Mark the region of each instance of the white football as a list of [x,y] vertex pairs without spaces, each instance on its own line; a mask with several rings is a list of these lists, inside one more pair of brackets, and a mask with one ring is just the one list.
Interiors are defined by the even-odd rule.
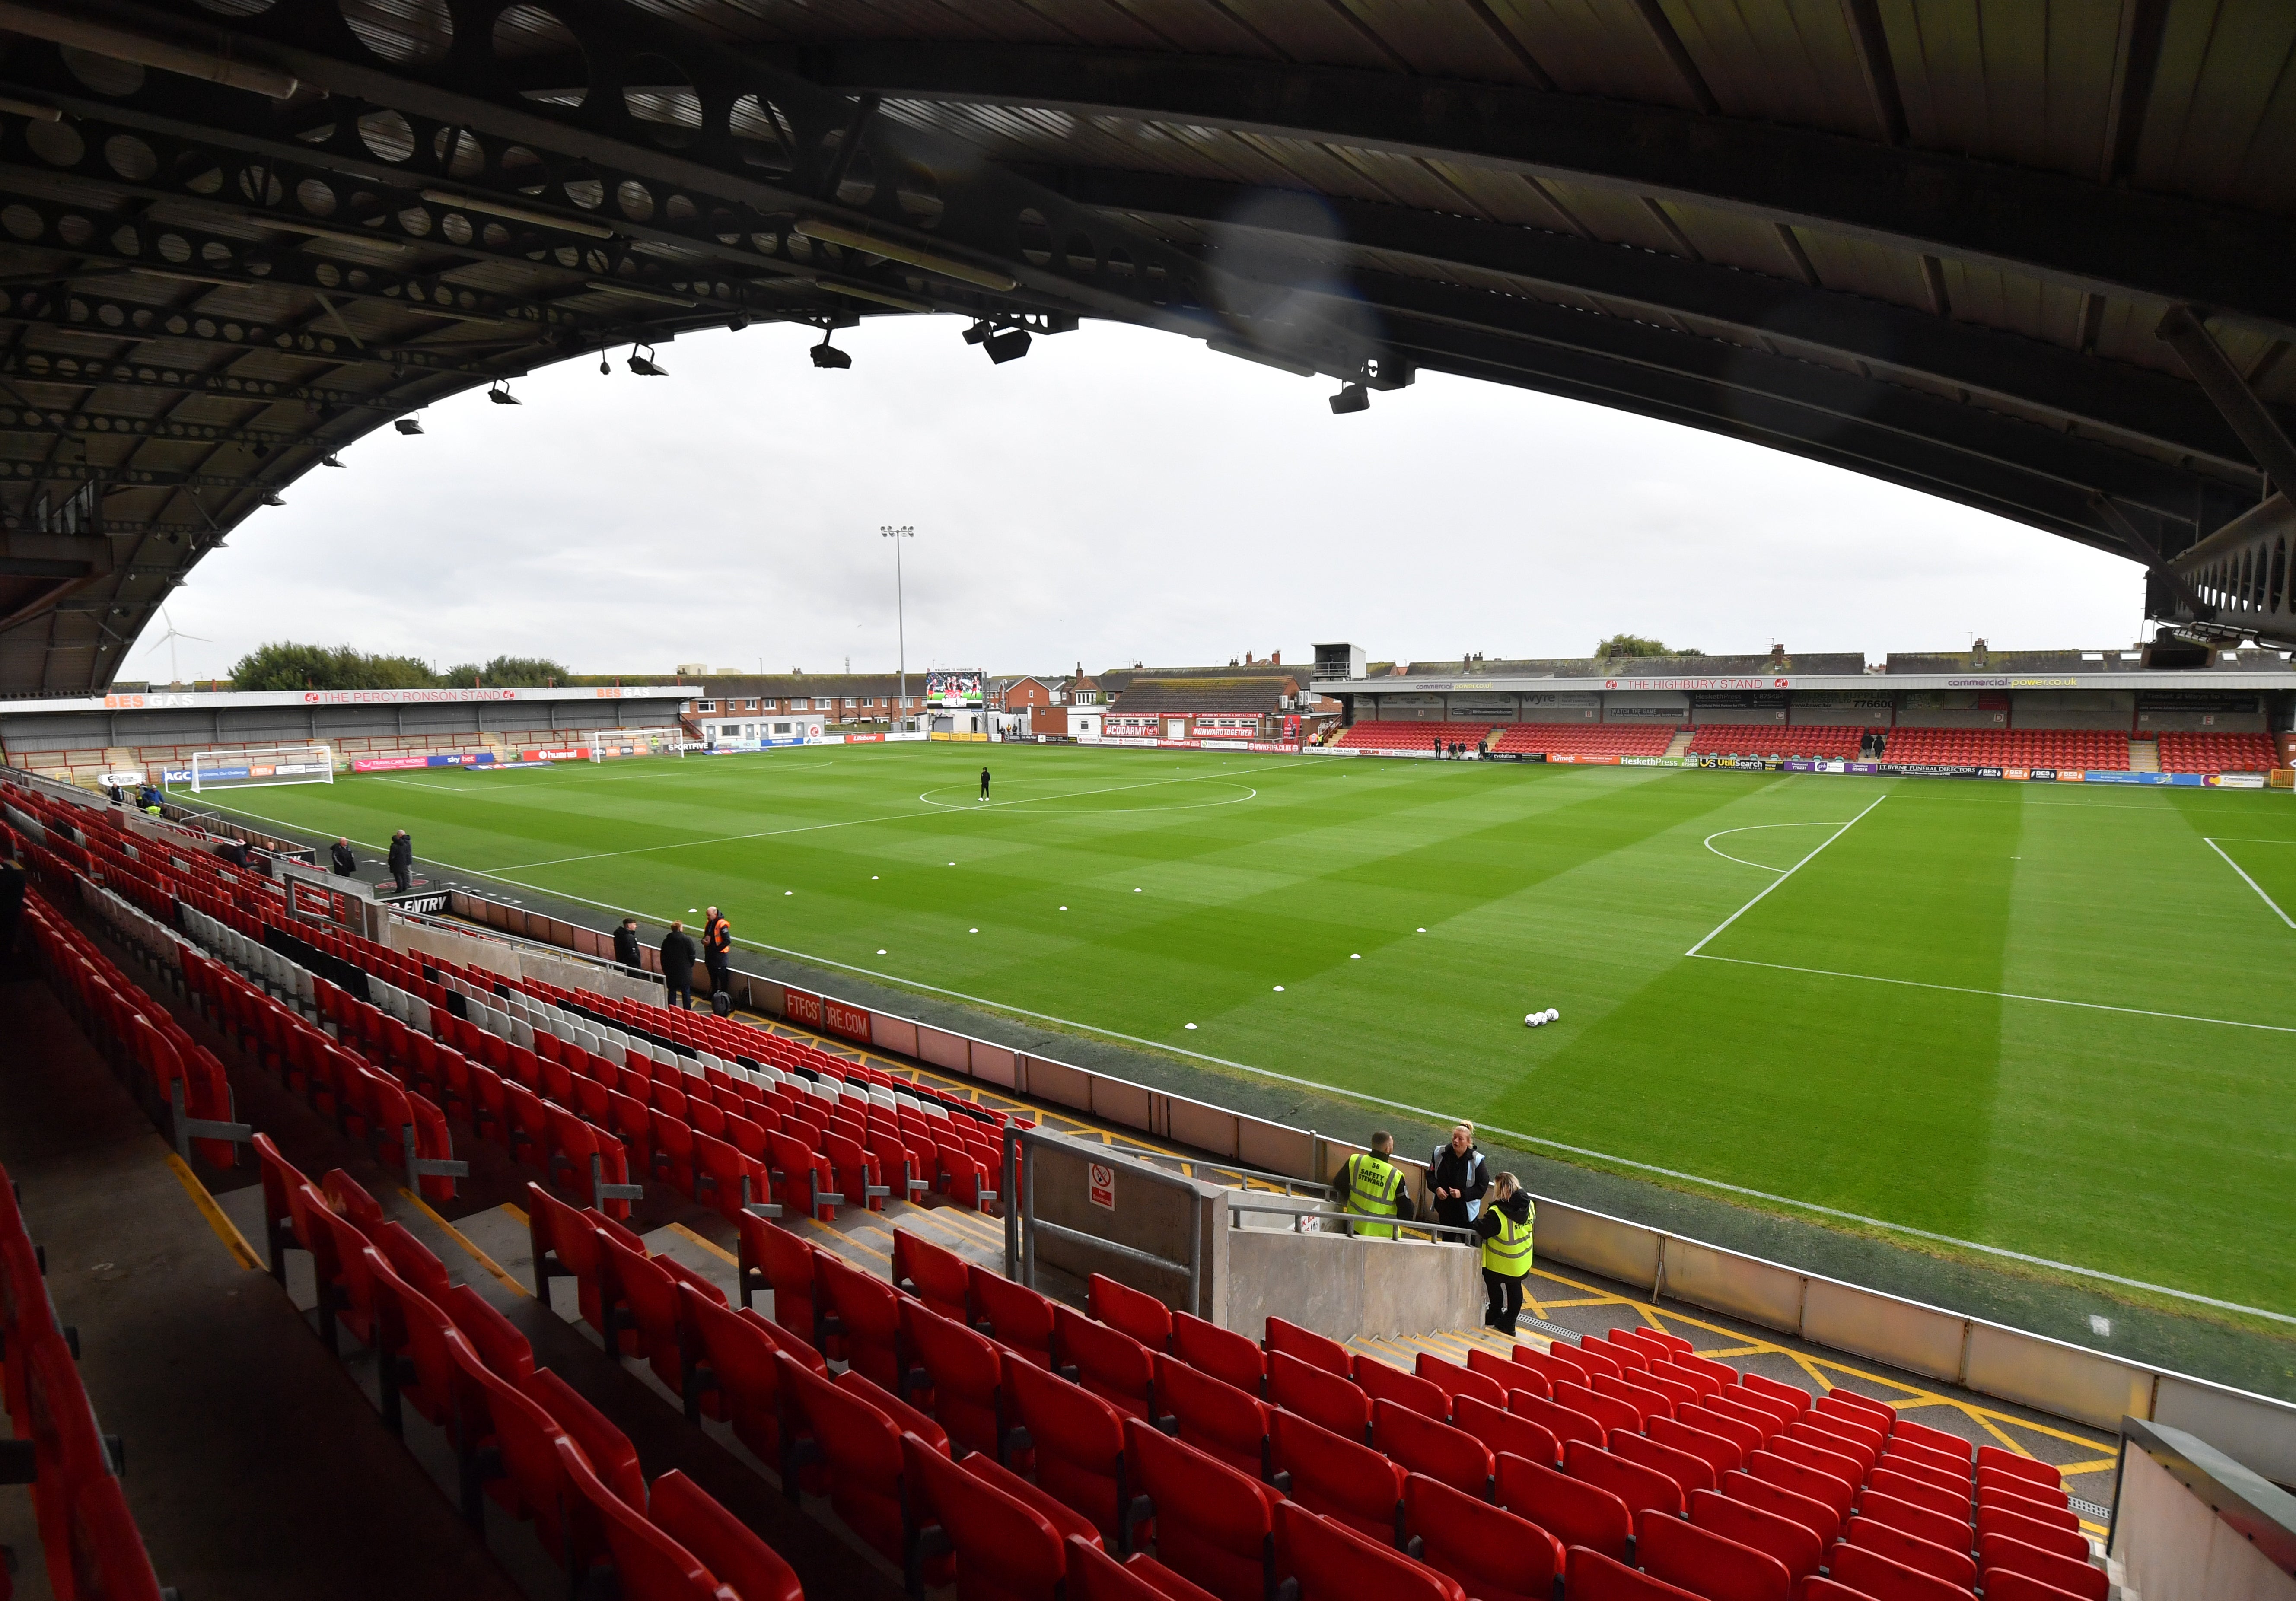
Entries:
[[1545,1022],[1546,1019],[1544,1013],[1534,1013],[1526,1015],[1523,1021],[1526,1027],[1536,1027],[1540,1026]]
[[1559,1021],[1560,1015],[1559,1008],[1549,1007],[1546,1014],[1547,1022]]

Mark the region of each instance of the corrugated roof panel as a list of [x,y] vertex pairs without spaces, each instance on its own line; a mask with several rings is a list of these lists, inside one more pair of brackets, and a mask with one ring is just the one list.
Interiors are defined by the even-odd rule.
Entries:
[[1605,242],[1631,244],[1671,254],[1681,253],[1671,234],[1640,197],[1627,192],[1550,177],[1541,179],[1542,187],[1579,224],[1578,230]]
[[1664,12],[1725,114],[1805,125],[1870,138],[1879,132],[1880,122],[1867,94],[1840,0],[1666,0]]
[[1347,146],[1327,146],[1332,154],[1376,186],[1378,197],[1428,211],[1459,213],[1470,209],[1470,201],[1447,181],[1443,172],[1416,158]]
[[1970,322],[2070,348],[2078,348],[2084,297],[2080,291],[1985,264],[1947,259],[1941,263],[1950,315],[1957,321]]
[[2134,181],[2146,187],[2232,201],[2277,213],[2296,205],[2296,10],[2281,0],[2193,0],[2171,9],[2162,39],[2161,66],[2137,146]]
[[1563,93],[1602,94],[1693,110],[1696,103],[1629,0],[1487,0],[1492,14],[1523,44]]
[[1702,259],[1800,283],[1800,269],[1773,222],[1739,213],[1675,201],[1664,202],[1666,210],[1692,242]]
[[1541,185],[1523,174],[1466,163],[1435,161],[1428,164],[1463,195],[1465,209],[1493,221],[1574,234],[1579,232],[1572,219],[1555,205]]
[[1917,255],[1866,240],[1801,227],[1796,232],[1824,288],[1867,296],[1926,312],[1931,308]]
[[1525,84],[1538,81],[1522,58],[1527,53],[1511,34],[1499,29],[1485,7],[1456,0],[1344,0],[1349,11],[1414,72],[1476,81]]
[[1121,0],[1125,9],[1168,49],[1192,53],[1267,59],[1278,53],[1270,44],[1215,0]]
[[1302,5],[1284,0],[1226,0],[1226,8],[1284,58],[1294,62],[1393,70],[1396,64],[1380,43],[1353,16],[1335,4]]
[[2103,170],[2105,133],[2111,119],[2120,6],[2110,0],[2038,0],[2013,6],[1980,5],[1978,0],[1879,0],[1911,139],[1918,145],[1978,155],[2094,178]]

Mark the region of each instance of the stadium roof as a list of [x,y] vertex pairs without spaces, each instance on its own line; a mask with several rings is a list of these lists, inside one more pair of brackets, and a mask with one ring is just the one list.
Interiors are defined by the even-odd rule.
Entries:
[[563,360],[763,318],[845,326],[862,315],[963,314],[997,359],[1089,316],[1164,328],[1250,358],[1382,390],[1439,369],[1617,406],[1845,465],[2157,565],[2257,504],[2266,477],[2296,482],[2296,366],[2284,358],[2296,330],[2296,13],[2195,0],[1982,7],[1882,0],[0,0],[0,692],[98,690],[168,590],[232,528],[334,449],[432,400]]

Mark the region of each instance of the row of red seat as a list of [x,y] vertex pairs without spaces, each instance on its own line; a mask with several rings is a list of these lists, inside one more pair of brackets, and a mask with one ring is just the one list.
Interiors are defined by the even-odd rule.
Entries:
[[1430,751],[1439,741],[1447,747],[1455,743],[1478,747],[1495,725],[1489,721],[1420,721],[1367,719],[1350,724],[1332,743],[1349,749]]
[[[45,1259],[29,1234],[13,1182],[0,1170],[0,1394],[16,1439],[32,1444],[30,1490],[50,1589],[62,1600],[160,1601],[162,1590],[121,1490],[119,1460],[107,1446],[75,1360],[75,1347],[59,1323],[45,1282]],[[135,991],[102,953],[35,891],[27,894],[25,914],[42,968],[88,1030],[91,1039],[121,1055],[132,1048],[133,1030],[150,1026],[125,998]],[[12,1588],[5,1564],[0,1564],[0,1601]],[[0,843],[12,842],[13,835],[0,824]]]
[[1613,757],[1652,757],[1664,755],[1678,730],[1671,725],[1579,723],[1518,723],[1504,725],[1490,749],[1501,754],[1538,753]]
[[2158,763],[2161,771],[2170,772],[2267,772],[2283,765],[2274,736],[2268,734],[2169,731],[2158,735]]
[[1862,738],[1871,730],[1851,727],[1820,727],[1712,725],[1698,728],[1688,747],[1688,754],[1747,756],[1787,759],[1854,759],[1859,755]]
[[1999,729],[1913,728],[1900,727],[1887,732],[1883,761],[1931,765],[2012,766],[2071,768],[2080,770],[2126,770],[2130,763],[2127,734],[2089,730],[2066,731]]

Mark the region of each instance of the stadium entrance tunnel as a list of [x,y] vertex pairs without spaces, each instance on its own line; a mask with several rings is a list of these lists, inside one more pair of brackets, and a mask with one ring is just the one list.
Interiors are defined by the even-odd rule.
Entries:
[[[2178,6],[2070,19],[2046,37],[1997,30],[1919,59],[1866,4],[1824,12],[1822,41],[1715,0],[1669,10],[1603,0],[1587,29],[1443,0],[1334,30],[1322,0],[1275,0],[1245,42],[1228,22],[1113,27],[1099,0],[1047,0],[1036,37],[962,45],[900,21],[857,44],[816,7],[706,3],[673,18],[626,0],[558,11],[471,1],[398,10],[309,0],[235,6],[183,0],[17,0],[0,89],[0,694],[102,690],[163,596],[239,524],[353,440],[463,390],[494,391],[554,361],[602,359],[676,382],[663,348],[680,333],[781,320],[816,328],[822,382],[850,361],[833,336],[863,316],[951,316],[994,364],[1094,316],[1162,329],[1325,383],[1342,415],[1430,370],[1483,378],[1702,428],[1932,493],[2138,562],[2152,613],[2200,636],[2292,638],[2284,534],[2239,519],[2296,472],[2291,224],[2267,177],[2296,159],[2275,74],[2219,92],[2204,129],[2182,124],[2207,53],[2165,47]],[[2018,107],[1964,127],[1954,106]],[[2040,108],[2087,108],[2061,128]]]

